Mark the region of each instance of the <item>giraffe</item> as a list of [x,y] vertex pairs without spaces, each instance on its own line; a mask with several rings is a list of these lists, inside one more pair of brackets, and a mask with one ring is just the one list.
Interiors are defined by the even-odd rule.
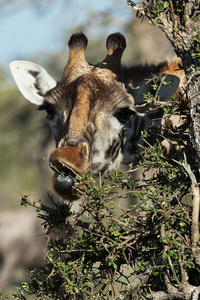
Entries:
[[[15,61],[10,64],[11,71],[17,85],[24,97],[32,103],[38,106],[38,110],[45,110],[55,139],[56,147],[50,155],[49,161],[54,170],[54,175],[52,181],[55,191],[64,199],[71,201],[77,200],[79,196],[73,188],[76,175],[88,174],[94,177],[113,172],[118,169],[121,163],[130,164],[139,151],[144,142],[141,137],[141,132],[155,126],[159,126],[163,116],[163,110],[155,107],[152,111],[151,106],[144,103],[144,94],[150,93],[156,95],[159,101],[166,101],[176,93],[181,92],[181,87],[184,83],[184,73],[178,66],[181,60],[175,59],[171,62],[166,61],[156,64],[126,67],[121,64],[122,55],[126,47],[125,37],[119,33],[114,33],[108,36],[106,43],[107,53],[105,59],[96,65],[89,64],[85,58],[85,52],[89,39],[82,33],[77,33],[72,35],[68,43],[69,49],[69,58],[64,70],[60,82],[56,82],[43,67],[29,61]],[[159,89],[156,93],[152,86],[154,79],[154,74],[159,74]]]

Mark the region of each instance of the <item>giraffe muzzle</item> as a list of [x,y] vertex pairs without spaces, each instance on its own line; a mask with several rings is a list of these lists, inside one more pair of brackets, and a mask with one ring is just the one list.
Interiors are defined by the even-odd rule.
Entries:
[[71,201],[77,200],[81,196],[80,190],[84,189],[84,186],[78,189],[74,188],[75,182],[75,177],[78,175],[82,175],[87,174],[89,165],[88,160],[89,153],[88,152],[88,146],[85,142],[81,142],[76,146],[67,146],[55,149],[51,154],[49,160],[50,166],[54,171],[53,183],[53,187],[58,194],[64,199]]

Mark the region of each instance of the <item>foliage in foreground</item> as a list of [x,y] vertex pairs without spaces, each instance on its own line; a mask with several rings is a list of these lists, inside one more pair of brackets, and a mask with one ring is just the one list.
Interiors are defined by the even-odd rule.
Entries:
[[[70,205],[63,203],[54,203],[54,208],[47,207],[41,204],[34,203],[25,195],[22,199],[25,204],[30,204],[42,210],[39,214],[44,220],[47,235],[53,232],[63,232],[49,240],[45,267],[34,271],[30,273],[31,283],[23,283],[21,288],[17,292],[14,297],[18,299],[26,299],[26,294],[34,294],[36,299],[143,299],[154,299],[152,294],[157,299],[169,299],[164,297],[169,290],[181,299],[185,299],[183,286],[187,284],[194,292],[199,289],[200,281],[199,248],[194,236],[193,211],[191,173],[195,175],[189,165],[185,161],[179,162],[174,159],[165,158],[159,140],[156,144],[145,149],[137,166],[144,171],[141,180],[134,180],[132,169],[124,175],[120,171],[109,177],[110,183],[103,183],[99,187],[92,178],[88,178],[88,186],[78,213],[73,212]],[[145,173],[153,166],[155,172],[149,178],[145,177]],[[128,209],[123,208],[130,199],[132,206]],[[121,198],[120,204],[116,204],[114,200]],[[77,185],[81,184],[82,178],[77,179]]]

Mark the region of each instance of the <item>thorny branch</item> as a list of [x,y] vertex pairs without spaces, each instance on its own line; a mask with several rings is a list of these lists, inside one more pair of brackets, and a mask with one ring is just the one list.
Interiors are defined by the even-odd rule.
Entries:
[[52,208],[41,203],[31,201],[29,198],[31,195],[31,194],[27,195],[22,195],[21,199],[22,205],[29,205],[36,208],[36,209],[40,211],[44,211],[50,213],[55,211],[56,210]]
[[[136,3],[130,0],[127,0],[127,4],[133,7],[131,8],[136,11],[137,18],[138,16],[139,18],[143,16],[145,16],[147,10],[147,6],[144,2],[140,2],[136,4]],[[139,5],[142,5],[140,8]]]
[[198,300],[199,295],[200,291],[199,287],[195,287],[188,284],[183,287],[183,289],[180,289],[180,287],[169,284],[167,293],[166,291],[158,292],[145,296],[144,300],[178,300],[176,299],[185,300]]
[[173,161],[174,161],[180,165],[182,165],[188,174],[189,177],[191,181],[191,185],[193,198],[193,202],[192,219],[191,237],[191,241],[194,248],[199,239],[199,219],[200,199],[200,194],[199,185],[195,176],[191,169],[189,164],[187,163],[187,159],[185,153],[184,154],[184,162],[180,162],[173,159]]
[[[84,233],[92,234],[93,238],[88,245],[94,244],[94,241],[98,241],[97,247],[103,249],[104,253],[104,257],[106,252],[110,260],[114,262],[119,252],[124,254],[119,258],[132,268],[134,259],[138,259],[139,254],[141,260],[144,251],[148,256],[147,240],[155,241],[161,234],[161,240],[162,244],[161,248],[154,257],[150,256],[147,264],[145,261],[145,268],[128,281],[123,291],[119,289],[117,278],[122,274],[120,269],[110,268],[107,271],[107,276],[100,290],[101,296],[107,287],[112,293],[114,299],[127,299],[125,294],[135,296],[142,287],[147,286],[150,292],[145,299],[168,299],[198,299],[199,287],[191,285],[187,282],[187,273],[185,272],[184,257],[183,253],[180,253],[179,260],[181,272],[181,280],[177,277],[176,268],[171,259],[168,255],[168,268],[164,268],[165,274],[165,290],[155,292],[152,288],[151,283],[152,274],[156,268],[160,270],[163,266],[162,248],[168,254],[170,250],[165,237],[167,232],[165,228],[165,219],[160,215],[159,219],[162,223],[161,229],[153,226],[151,232],[145,224],[145,217],[139,218],[137,223],[131,216],[130,212],[126,212],[126,217],[130,219],[128,222],[123,219],[117,219],[115,214],[110,211],[108,216],[108,208],[105,204],[105,198],[98,198],[98,205],[93,205],[96,198],[88,197],[81,207],[81,212],[86,211],[92,218],[96,218],[95,225],[79,220],[76,214],[71,216],[69,211],[65,217],[65,224],[69,224],[69,229],[67,232],[67,237],[71,233],[68,231],[74,232],[75,226],[83,229]],[[57,209],[38,203],[32,202],[28,196],[22,196],[22,202],[30,205],[51,215],[56,217],[55,213]],[[67,257],[71,253],[76,253],[84,259],[85,255],[77,249],[73,248],[67,252],[67,250],[61,251],[67,253]],[[117,230],[117,234],[116,238],[121,240],[118,242],[113,236],[112,229],[108,232],[107,224],[114,224],[113,230]],[[182,236],[182,242],[187,249],[188,245],[184,241],[184,236]],[[175,280],[171,284],[170,273]],[[93,254],[90,252],[90,261]],[[58,216],[60,215],[58,208]],[[153,247],[148,244],[148,247]],[[140,247],[138,252],[137,247]],[[80,211],[79,216],[82,215]],[[74,244],[78,242],[76,240]]]
[[[24,195],[21,197],[21,201],[22,205],[27,205],[31,206],[35,208],[40,212],[41,211],[45,212],[51,216],[57,215],[58,213],[58,209],[53,208],[45,205],[42,203],[35,202],[30,200],[29,197],[31,195]],[[82,221],[77,218],[76,220],[72,217],[69,215],[67,215],[63,217],[65,217],[65,221],[66,225],[70,225],[70,227],[75,227],[75,225],[80,227],[82,228],[89,229],[90,225],[89,223],[85,222]],[[40,215],[40,217],[45,219],[46,218],[42,215]]]
[[[191,300],[198,300],[200,295],[200,286],[194,286],[188,283],[188,276],[186,271],[183,265],[183,257],[184,247],[182,244],[182,253],[179,253],[179,261],[181,272],[181,283],[178,279],[172,262],[168,253],[167,255],[168,259],[170,268],[174,278],[177,284],[172,284],[170,278],[169,270],[167,268],[164,276],[166,291],[162,291],[154,292],[150,289],[150,294],[146,295],[144,299],[149,300],[171,300],[176,299]],[[135,289],[143,285],[148,282],[150,275],[151,277],[152,269],[150,268],[143,273],[139,275],[126,289]],[[165,222],[163,220],[161,227],[161,238],[164,252],[167,253],[170,248],[166,240]],[[162,260],[162,257],[160,257],[153,263],[157,264],[161,264]],[[193,174],[191,174],[191,170],[185,165],[191,176],[194,180]],[[194,255],[195,257],[195,252]]]

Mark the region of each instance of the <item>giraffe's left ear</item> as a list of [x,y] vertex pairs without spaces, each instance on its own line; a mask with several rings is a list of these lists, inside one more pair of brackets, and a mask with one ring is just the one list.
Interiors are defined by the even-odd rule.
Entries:
[[11,72],[20,91],[26,99],[33,103],[37,105],[41,105],[43,102],[45,93],[49,90],[53,88],[57,85],[56,81],[50,76],[44,68],[38,65],[31,62],[25,61],[15,61],[10,64],[10,66]]
[[180,78],[174,75],[161,73],[163,74],[159,74],[153,75],[144,80],[137,88],[132,90],[131,94],[133,95],[134,99],[134,104],[136,105],[140,105],[144,103],[145,101],[145,97],[144,95],[150,94],[154,97],[155,97],[160,101],[166,102],[168,100],[174,95],[178,87],[180,82]]

